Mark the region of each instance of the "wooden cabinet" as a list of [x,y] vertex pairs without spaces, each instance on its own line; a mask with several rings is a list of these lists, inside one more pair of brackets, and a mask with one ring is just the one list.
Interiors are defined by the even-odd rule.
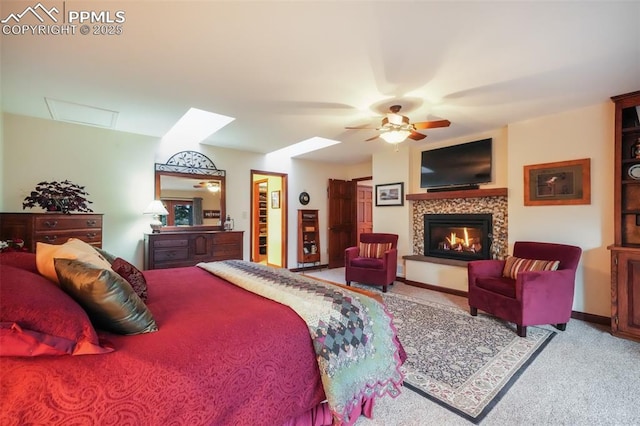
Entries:
[[145,234],[144,246],[145,250],[144,257],[144,269],[154,269],[193,266],[200,262],[207,262],[220,260],[237,259],[243,259],[243,231],[187,231],[183,232],[164,232],[152,234]]
[[640,339],[640,91],[611,98],[615,104],[614,187],[614,244],[608,247],[611,251],[611,268],[612,310],[611,323],[612,333],[621,337]]
[[625,249],[618,247],[610,247],[612,255],[611,269],[612,281],[612,315],[611,326],[613,334],[622,337],[640,340],[640,248]]
[[20,239],[24,240],[26,249],[35,253],[37,242],[52,244],[63,244],[70,238],[76,238],[98,247],[102,247],[102,214],[86,213],[73,213],[69,214],[55,213],[0,213],[0,240]]
[[298,253],[297,258],[300,265],[304,267],[304,264],[311,263],[315,264],[320,262],[320,244],[318,218],[318,210],[298,210]]

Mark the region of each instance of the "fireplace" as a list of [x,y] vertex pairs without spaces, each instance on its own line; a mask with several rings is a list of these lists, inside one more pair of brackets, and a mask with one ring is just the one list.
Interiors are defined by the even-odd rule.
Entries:
[[469,260],[490,259],[490,252],[492,225],[492,214],[424,214],[424,256],[470,261]]

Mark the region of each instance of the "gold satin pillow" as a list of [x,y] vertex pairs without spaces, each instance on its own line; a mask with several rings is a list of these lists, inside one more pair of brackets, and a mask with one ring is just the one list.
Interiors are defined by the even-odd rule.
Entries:
[[125,335],[138,334],[157,331],[158,328],[151,312],[126,280],[112,270],[98,267],[78,260],[58,258],[54,260],[55,269],[59,279],[60,287],[83,307],[96,327],[116,333]]

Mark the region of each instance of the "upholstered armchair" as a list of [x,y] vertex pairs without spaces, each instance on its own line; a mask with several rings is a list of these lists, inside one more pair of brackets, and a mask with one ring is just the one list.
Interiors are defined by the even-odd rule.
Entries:
[[526,327],[530,325],[552,324],[560,330],[564,330],[571,316],[573,301],[576,269],[581,255],[581,248],[569,245],[537,242],[515,242],[512,256],[508,256],[506,260],[482,260],[468,262],[468,296],[471,315],[476,316],[479,309],[504,320],[515,323],[517,327],[517,334],[522,337],[526,337]]
[[345,250],[345,279],[348,286],[354,281],[365,284],[382,286],[383,292],[387,292],[387,286],[393,284],[396,277],[397,259],[397,247],[398,235],[385,233],[362,233],[358,246],[350,247]]

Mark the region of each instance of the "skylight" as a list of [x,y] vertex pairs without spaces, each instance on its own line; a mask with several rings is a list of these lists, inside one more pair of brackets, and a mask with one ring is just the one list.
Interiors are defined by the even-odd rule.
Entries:
[[292,158],[303,154],[321,149],[340,143],[340,141],[317,137],[313,137],[308,139],[286,147],[266,154],[268,156],[288,157]]
[[234,120],[235,118],[222,115],[195,108],[190,108],[164,136],[162,140],[176,140],[182,142],[201,142],[211,135]]

